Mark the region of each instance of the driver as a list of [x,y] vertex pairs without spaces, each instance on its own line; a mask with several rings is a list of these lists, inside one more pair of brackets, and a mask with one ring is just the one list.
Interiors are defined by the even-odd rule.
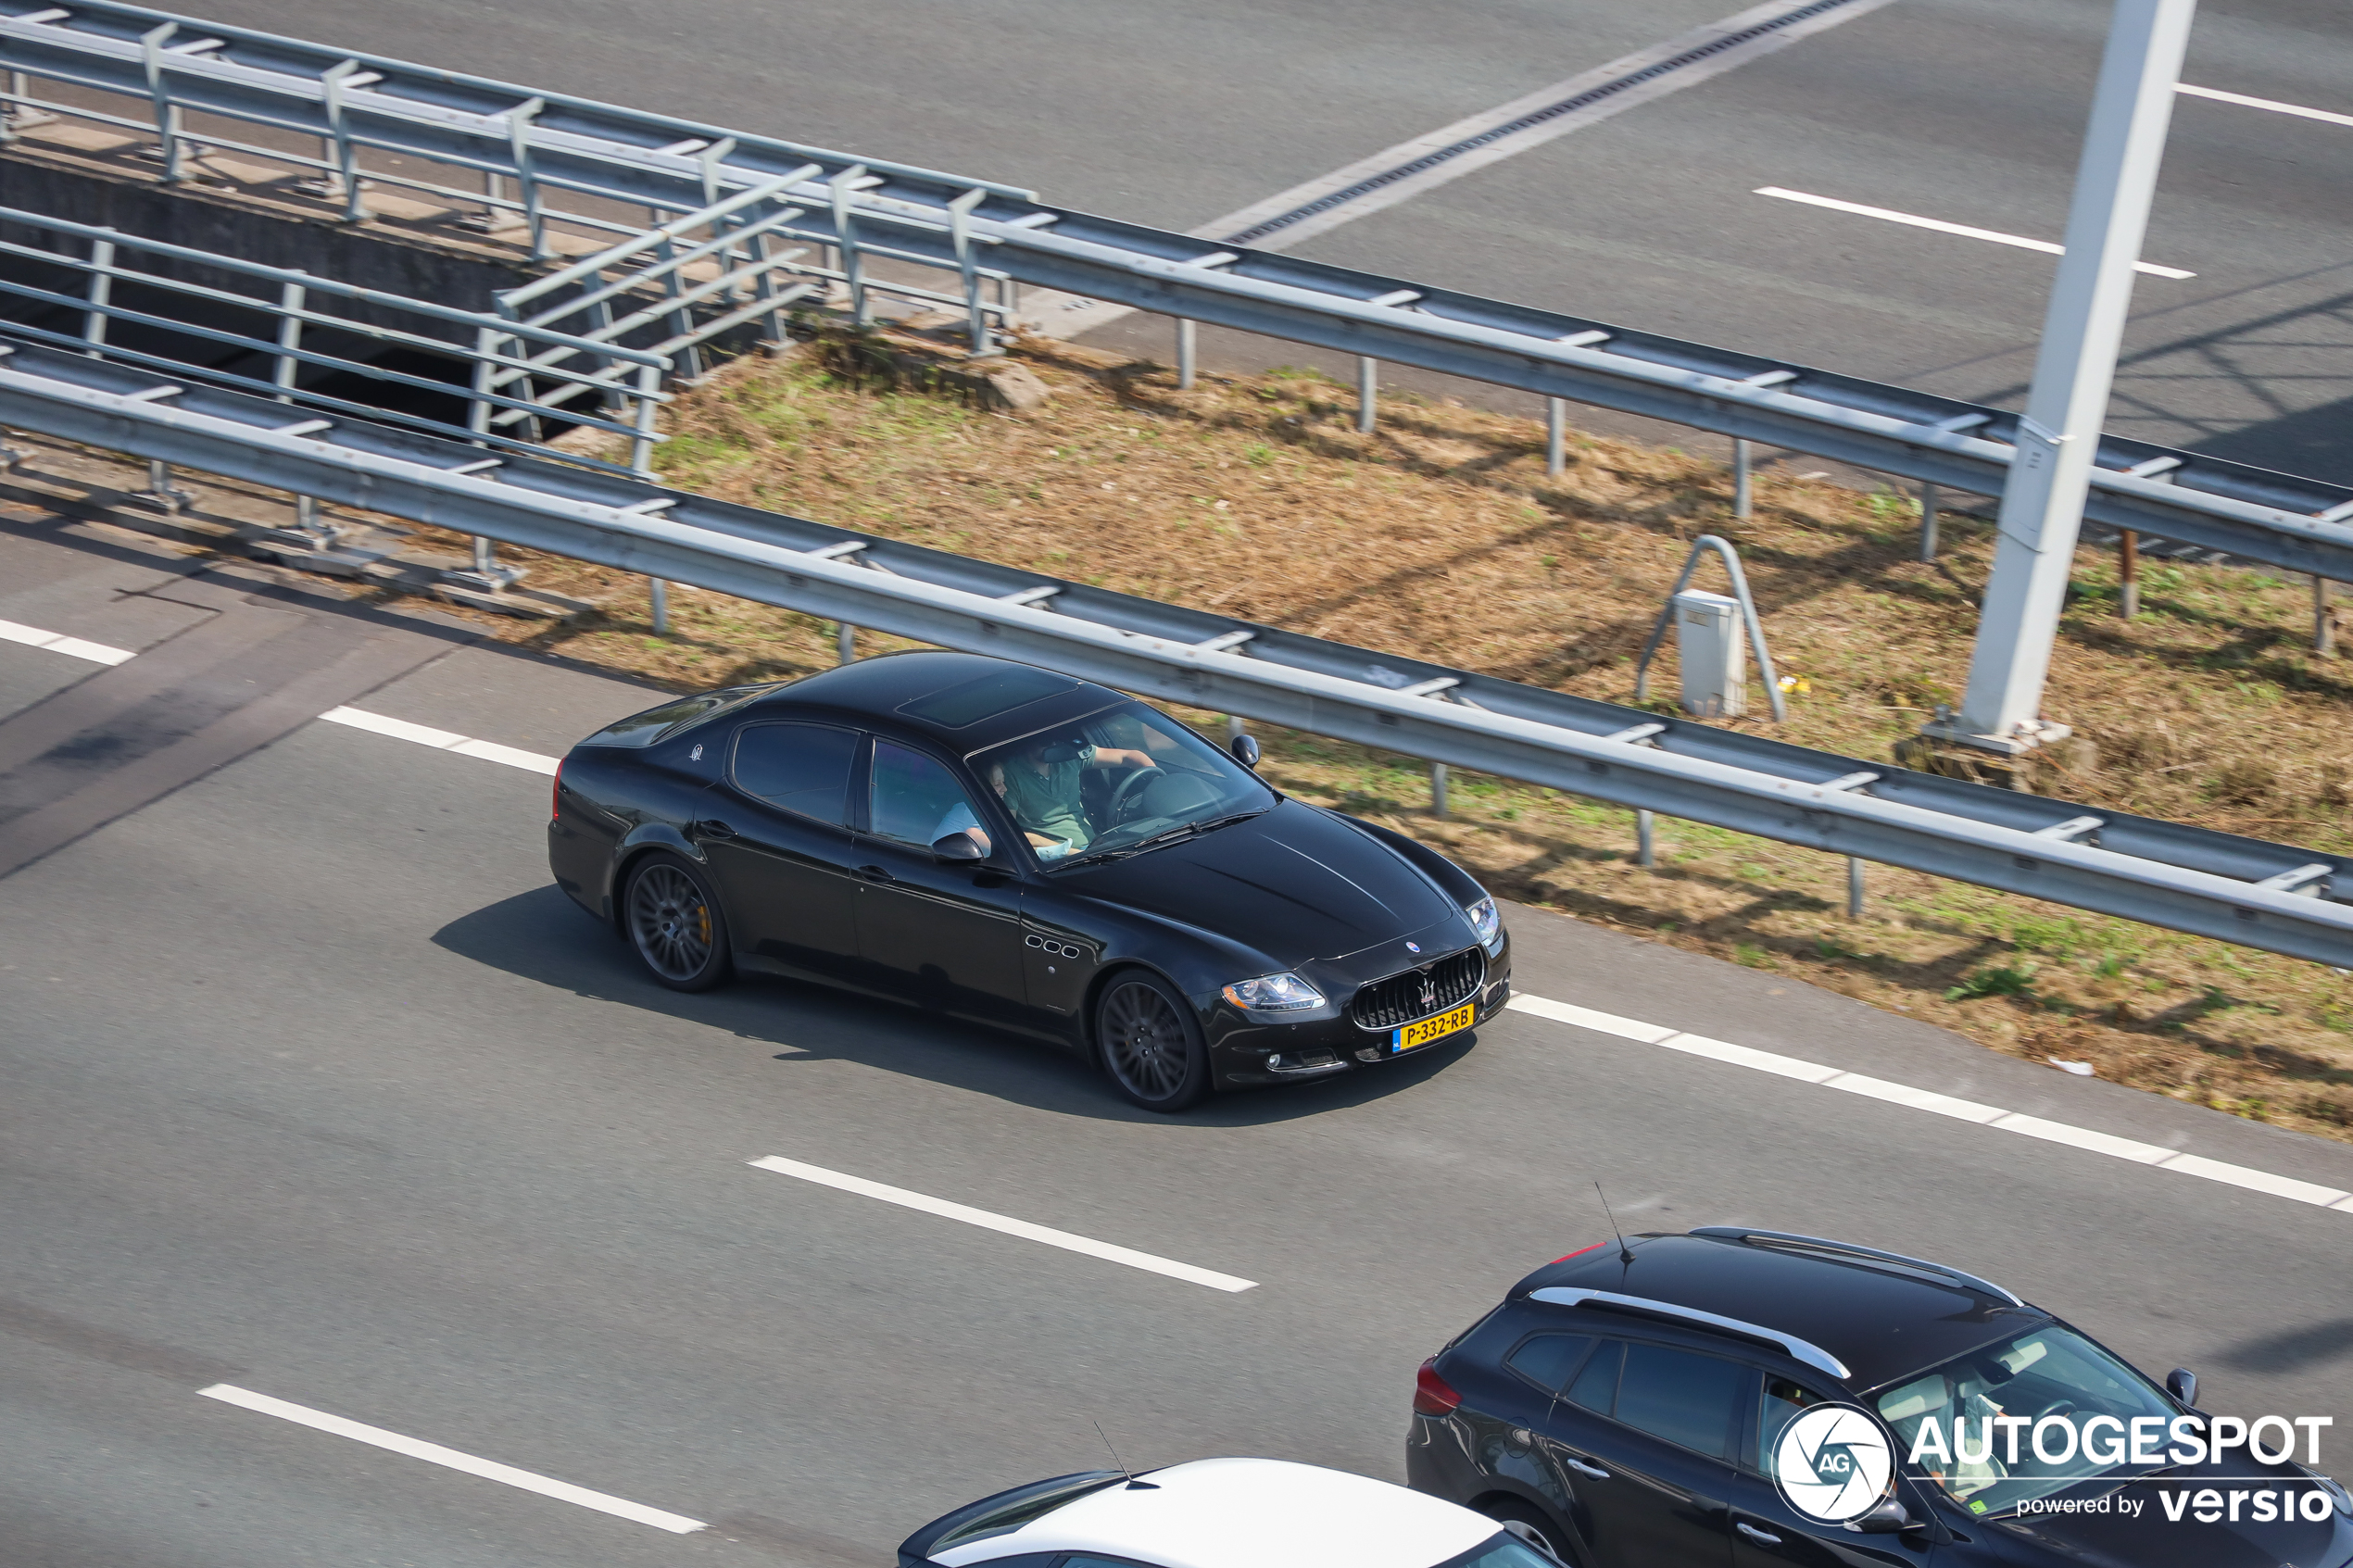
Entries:
[[1156,766],[1148,753],[1139,749],[1098,746],[1088,742],[1044,738],[1022,748],[1012,759],[991,764],[989,781],[1042,859],[1057,859],[1083,849],[1094,834],[1086,819],[1080,788],[1082,771],[1090,768],[1142,769]]

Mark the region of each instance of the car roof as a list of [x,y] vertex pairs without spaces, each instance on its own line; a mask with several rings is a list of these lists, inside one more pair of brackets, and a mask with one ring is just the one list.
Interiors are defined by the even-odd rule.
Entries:
[[1433,1568],[1492,1537],[1498,1527],[1492,1521],[1454,1504],[1364,1476],[1289,1461],[1249,1458],[1221,1458],[1193,1461],[1149,1473],[1146,1486],[1117,1485],[1089,1492],[1011,1532],[973,1541],[937,1554],[935,1561],[958,1568],[1012,1555],[1069,1551],[1126,1557],[1176,1568]]
[[[1710,1227],[1688,1235],[1642,1235],[1628,1243],[1634,1261],[1622,1262],[1617,1247],[1606,1243],[1537,1271],[1513,1289],[1515,1298],[1558,1290],[1564,1302],[1584,1290],[1692,1310],[1799,1341],[1790,1359],[1818,1365],[1802,1348],[1818,1348],[1843,1365],[1849,1388],[1869,1390],[2050,1319],[2000,1286],[1944,1266],[1829,1240],[1732,1227]],[[1736,1332],[1591,1298],[1567,1309],[1597,1331],[1633,1321],[1661,1322],[1711,1336]]]
[[819,709],[853,722],[913,734],[960,756],[1083,716],[1127,699],[1111,688],[1015,661],[959,652],[918,650],[859,660],[784,685],[751,705],[745,715],[783,716],[771,710]]

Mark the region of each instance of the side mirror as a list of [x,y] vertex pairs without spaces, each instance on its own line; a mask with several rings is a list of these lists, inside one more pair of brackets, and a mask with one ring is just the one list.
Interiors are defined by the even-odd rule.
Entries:
[[1872,1534],[1887,1534],[1899,1532],[1915,1527],[1916,1524],[1899,1499],[1889,1497],[1864,1513],[1846,1522],[1846,1528],[1856,1533]]
[[941,862],[976,862],[986,859],[988,851],[971,830],[964,830],[943,836],[933,843],[930,848]]
[[1229,751],[1236,760],[1245,767],[1255,771],[1261,757],[1261,747],[1254,737],[1246,734],[1234,737],[1229,744]]
[[2168,1374],[2165,1382],[2166,1389],[2178,1402],[2186,1407],[2195,1407],[2198,1384],[2197,1374],[2186,1368],[2176,1368]]

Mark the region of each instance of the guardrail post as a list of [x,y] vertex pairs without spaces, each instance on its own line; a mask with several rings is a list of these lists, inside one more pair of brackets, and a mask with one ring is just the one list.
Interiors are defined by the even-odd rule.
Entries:
[[1176,323],[1177,389],[1181,391],[1190,390],[1195,386],[1196,371],[1196,323],[1193,320],[1179,318]]
[[1239,739],[1246,732],[1245,720],[1239,715],[1228,714],[1227,718],[1227,725],[1229,746],[1232,741]]
[[184,178],[182,169],[182,109],[171,98],[165,74],[162,44],[178,31],[179,23],[167,22],[141,35],[144,67],[158,129],[166,182],[178,183]]
[[1566,470],[1566,403],[1563,398],[1547,398],[1546,427],[1546,472],[1549,477],[1557,477]]
[[[304,323],[301,315],[307,305],[307,289],[303,284],[290,281],[282,284],[280,302],[281,316],[277,341],[279,349],[271,380],[282,389],[277,399],[283,403],[293,403],[299,362],[296,357]],[[315,497],[299,494],[296,495],[296,530],[316,538],[325,534],[318,520]]]
[[659,578],[649,578],[649,601],[653,629],[657,634],[668,634],[670,631],[670,620],[667,598],[667,582]]
[[856,628],[849,622],[838,622],[837,630],[837,664],[844,665],[855,661],[856,658],[855,645]]
[[85,295],[86,300],[82,338],[90,346],[87,352],[90,358],[102,358],[107,336],[116,245],[112,240],[94,240],[92,244],[91,274]]
[[1753,513],[1753,494],[1751,442],[1744,438],[1733,438],[1733,462],[1734,490],[1732,515],[1736,520],[1749,520]]
[[332,131],[341,192],[345,204],[345,221],[357,224],[370,218],[361,195],[361,183],[357,163],[357,148],[346,125],[342,94],[345,79],[361,70],[359,61],[347,59],[321,73],[323,107]]
[[1849,920],[1860,921],[1864,915],[1866,894],[1864,861],[1849,855],[1846,859],[1847,883],[1847,897],[1846,910]]
[[1369,357],[1360,356],[1356,359],[1358,406],[1356,425],[1357,433],[1369,435],[1374,433],[1378,416],[1377,396],[1378,361]]
[[2331,603],[2332,593],[2330,579],[2315,574],[2312,581],[2312,592],[2314,621],[2314,649],[2322,657],[2334,657],[2334,629]]
[[986,189],[973,188],[949,203],[951,243],[963,282],[968,312],[968,342],[972,355],[976,358],[993,353],[969,224],[969,213],[987,196]]
[[1449,772],[1446,763],[1432,762],[1429,766],[1432,813],[1435,819],[1444,822],[1448,817],[1448,795]]
[[536,96],[507,111],[510,155],[524,208],[524,220],[528,226],[531,256],[535,260],[547,256],[544,216],[530,138],[532,121],[545,107],[545,99]]
[[1920,492],[1920,525],[1919,547],[1919,559],[1923,562],[1934,561],[1939,545],[1938,488],[1932,483],[1923,483]]
[[838,172],[827,182],[831,197],[833,220],[841,258],[841,268],[849,295],[853,324],[860,326],[869,324],[868,303],[854,220],[848,206],[853,182],[865,176],[864,165],[854,165]]
[[193,494],[172,484],[170,465],[163,460],[149,459],[147,463],[148,482],[146,488],[132,495],[132,498],[167,515],[175,516],[184,508],[193,504],[195,498]]
[[2139,608],[2139,596],[2137,533],[2131,530],[2120,531],[2118,541],[2120,582],[2120,617],[2130,621],[2136,616]]
[[1655,813],[1647,809],[1637,809],[1636,814],[1638,865],[1646,869],[1655,869]]

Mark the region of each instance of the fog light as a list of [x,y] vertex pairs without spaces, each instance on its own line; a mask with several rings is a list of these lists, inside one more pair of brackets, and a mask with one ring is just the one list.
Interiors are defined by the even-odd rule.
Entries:
[[1282,1064],[1282,1057],[1278,1054],[1269,1056],[1266,1060],[1266,1065],[1269,1070],[1279,1070]]

